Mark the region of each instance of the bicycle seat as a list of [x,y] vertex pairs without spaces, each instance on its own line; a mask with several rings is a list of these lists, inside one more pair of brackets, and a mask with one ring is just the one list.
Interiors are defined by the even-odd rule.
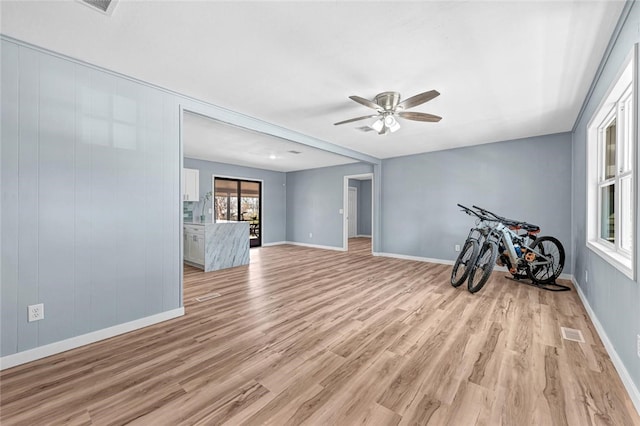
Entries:
[[520,223],[520,227],[528,232],[532,233],[536,233],[540,231],[540,227],[536,225],[524,222],[526,223]]

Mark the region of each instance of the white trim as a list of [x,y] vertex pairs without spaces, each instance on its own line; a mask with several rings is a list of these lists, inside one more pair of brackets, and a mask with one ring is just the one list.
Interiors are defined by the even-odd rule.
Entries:
[[587,299],[577,281],[573,277],[572,281],[580,299],[598,334],[603,343],[612,362],[622,381],[637,412],[640,416],[640,390],[634,383],[628,371],[616,351],[614,346],[608,337],[605,330],[599,321],[595,313],[592,309]]
[[216,105],[146,81],[142,80],[66,55],[27,42],[4,34],[0,33],[0,39],[27,48],[58,58],[96,70],[146,86],[180,98],[177,103],[184,105],[186,109],[192,112],[214,118],[228,124],[295,142],[312,147],[327,151],[373,165],[381,165],[382,160],[360,152],[310,136],[234,111]]
[[[586,181],[586,227],[585,244],[587,248],[629,278],[635,282],[637,273],[636,267],[638,252],[638,243],[635,239],[638,227],[636,211],[632,218],[632,224],[634,240],[631,253],[627,256],[618,246],[620,239],[619,235],[620,226],[616,224],[616,246],[609,247],[600,237],[600,225],[601,169],[604,160],[601,155],[601,130],[612,108],[616,117],[618,112],[618,103],[628,90],[628,85],[631,84],[632,108],[634,114],[631,132],[633,142],[637,147],[638,129],[638,107],[637,96],[639,83],[638,68],[639,55],[638,50],[638,44],[636,42],[604,94],[586,127],[586,154],[585,159]],[[638,174],[637,153],[634,148],[631,167],[633,185],[632,192],[633,196],[632,205],[638,205]],[[620,190],[619,179],[618,159],[616,159],[616,173],[615,180],[618,190]],[[621,210],[618,203],[615,210],[618,223]],[[617,203],[621,202],[620,197],[616,195]]]
[[284,244],[313,248],[329,250],[340,251],[345,251],[347,250],[341,247],[329,246],[312,244],[296,242],[288,241],[281,243]]
[[5,356],[0,359],[0,370],[2,370],[37,360],[83,346],[123,334],[182,316],[185,314],[184,307],[175,309],[128,322],[74,337],[17,353]]
[[284,241],[276,241],[278,242],[263,243],[262,246],[263,247],[275,246],[280,245],[288,244],[288,242]]
[[359,234],[354,238],[372,238],[372,236],[370,235]]
[[[456,262],[454,260],[450,260],[431,258],[401,254],[380,252],[374,252],[373,254],[374,256],[395,258],[400,259],[416,261],[439,264],[452,265]],[[568,280],[573,280],[573,274],[562,274],[557,278]],[[493,271],[508,272],[507,268],[503,266],[499,266],[495,265]]]
[[376,256],[393,258],[416,261],[432,263],[441,264],[452,265],[456,262],[452,260],[447,260],[431,258],[393,253],[379,252],[374,252],[373,255]]
[[634,270],[631,259],[626,257],[619,252],[612,249],[610,249],[598,241],[587,241],[587,246],[589,249],[615,268],[625,275],[630,279],[635,281]]

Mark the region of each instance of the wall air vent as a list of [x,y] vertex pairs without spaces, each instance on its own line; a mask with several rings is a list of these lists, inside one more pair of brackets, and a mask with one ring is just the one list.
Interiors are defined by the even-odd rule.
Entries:
[[299,151],[294,150],[290,150],[287,152],[294,154],[301,154],[301,152]]
[[119,0],[77,0],[81,3],[88,6],[93,9],[107,15],[111,15],[118,1]]

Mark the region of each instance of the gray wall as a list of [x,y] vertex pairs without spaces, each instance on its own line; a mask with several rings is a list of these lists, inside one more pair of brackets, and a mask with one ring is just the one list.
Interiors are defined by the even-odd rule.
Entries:
[[[640,362],[636,354],[636,336],[640,334],[640,285],[628,278],[586,247],[586,165],[587,125],[634,45],[640,41],[638,30],[640,23],[640,4],[636,2],[632,7],[631,12],[612,50],[591,98],[587,100],[585,111],[577,125],[573,137],[573,221],[572,228],[574,252],[574,276],[608,337],[635,384],[636,388],[640,388]],[[640,224],[640,208],[636,208],[637,224]],[[640,241],[640,231],[636,229],[635,242]],[[640,271],[640,262],[636,263],[636,277]],[[588,283],[585,279],[585,271],[588,271]],[[640,156],[636,163],[640,166]],[[640,155],[639,150],[636,149],[636,155]],[[634,93],[637,98],[640,94]]]
[[453,245],[462,243],[474,221],[459,210],[456,204],[478,205],[505,216],[527,221],[541,226],[543,235],[553,235],[563,243],[567,256],[564,272],[571,273],[571,246],[570,242],[571,216],[571,134],[565,133],[551,135],[388,159],[383,161],[382,190],[382,230],[383,252],[454,261],[457,255]]
[[371,236],[372,218],[372,192],[371,179],[363,180],[353,179],[349,179],[349,186],[357,188],[357,217],[358,215],[357,224],[357,234],[361,236]]
[[[83,65],[2,40],[2,137],[1,160],[2,193],[1,343],[0,354],[4,356],[176,308],[181,306],[180,275],[179,185],[178,104],[172,95]],[[27,305],[45,303],[45,320],[27,323]]]
[[360,189],[358,193],[358,234],[365,236],[372,236],[372,180],[360,180]]
[[[346,165],[314,169],[287,173],[286,178],[287,241],[335,247],[343,247],[343,215],[338,212],[343,208],[343,196],[344,176],[368,173],[373,172],[373,166],[365,163],[355,163]],[[311,232],[314,237],[308,237]]]
[[[286,241],[286,174],[284,173],[207,161],[184,158],[184,168],[198,169],[200,182],[199,187],[201,200],[206,193],[212,190],[212,175],[225,176],[258,180],[263,180],[263,204],[262,208],[263,232],[263,244]],[[198,216],[201,211],[201,202],[196,205],[194,211]],[[208,212],[208,208],[205,208],[207,219],[211,221],[211,216]],[[211,208],[211,203],[207,206]]]

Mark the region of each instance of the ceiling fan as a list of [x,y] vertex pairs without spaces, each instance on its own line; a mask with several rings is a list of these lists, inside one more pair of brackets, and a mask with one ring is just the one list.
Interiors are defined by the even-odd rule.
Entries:
[[348,97],[352,100],[377,111],[375,114],[354,118],[334,123],[334,125],[339,125],[366,119],[375,117],[379,118],[369,126],[380,134],[385,134],[397,131],[400,127],[396,117],[415,121],[432,122],[436,122],[440,121],[442,117],[430,114],[419,112],[405,111],[408,109],[425,103],[440,95],[435,89],[419,94],[400,102],[401,97],[399,93],[390,91],[381,93],[375,96],[373,101],[355,95]]

